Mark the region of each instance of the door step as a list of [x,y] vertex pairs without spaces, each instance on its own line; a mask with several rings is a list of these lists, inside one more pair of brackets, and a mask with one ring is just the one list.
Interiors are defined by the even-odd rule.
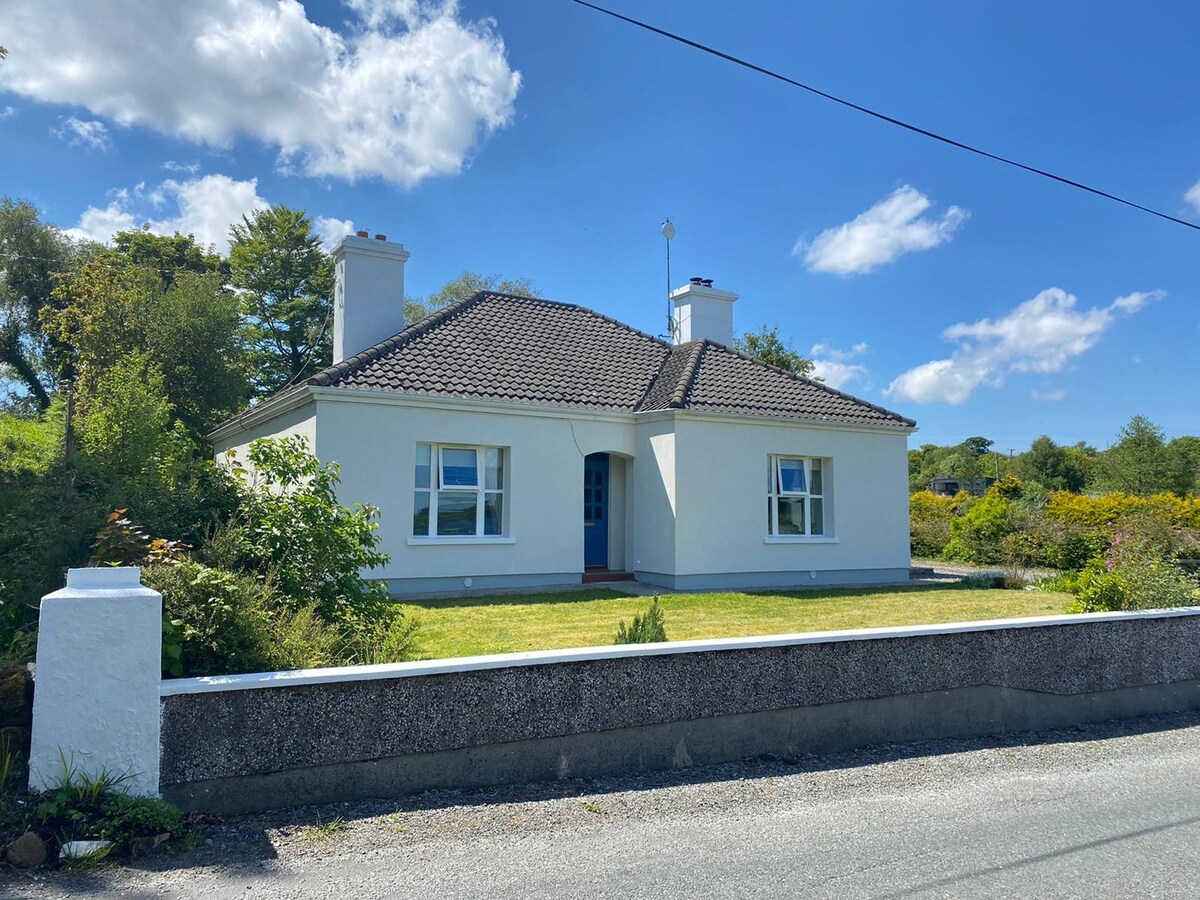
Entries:
[[585,571],[582,577],[583,584],[624,581],[635,581],[633,573],[624,571],[602,570],[593,570],[591,571]]

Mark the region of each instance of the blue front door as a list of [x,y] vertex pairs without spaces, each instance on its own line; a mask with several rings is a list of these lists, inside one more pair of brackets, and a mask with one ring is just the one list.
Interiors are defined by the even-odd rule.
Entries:
[[585,457],[583,501],[585,566],[608,567],[608,504],[609,458],[607,453],[590,454]]

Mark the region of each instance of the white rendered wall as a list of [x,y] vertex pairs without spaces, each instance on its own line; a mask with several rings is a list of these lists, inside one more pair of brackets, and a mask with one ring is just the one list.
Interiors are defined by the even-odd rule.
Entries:
[[[388,579],[425,579],[583,572],[583,530],[582,497],[584,456],[594,452],[634,453],[634,428],[631,417],[595,419],[541,415],[536,409],[520,413],[511,406],[490,411],[464,404],[403,404],[362,394],[357,399],[319,399],[318,441],[320,458],[341,464],[342,482],[338,492],[341,503],[368,502],[380,509],[380,550],[392,556],[391,564],[371,574]],[[412,533],[415,453],[418,442],[498,446],[507,448],[506,526],[504,540],[413,538]]]
[[410,255],[400,243],[370,239],[351,235],[344,238],[333,250],[335,269],[333,358],[334,364],[353,356],[404,330],[404,265]]
[[40,610],[29,783],[32,789],[42,790],[62,782],[65,766],[79,774],[129,776],[124,785],[134,794],[157,795],[159,788],[160,700],[162,609],[161,595],[140,585],[138,568],[91,568],[69,570],[67,587],[43,597]]
[[[907,475],[907,435],[783,423],[734,422],[681,415],[676,418],[675,458],[677,485],[676,574],[887,569],[907,568],[910,562]],[[830,460],[825,479],[825,516],[836,542],[767,542],[767,459],[773,454],[823,457]]]
[[310,401],[282,413],[278,416],[261,421],[256,421],[245,427],[219,434],[213,438],[214,455],[217,462],[221,464],[227,451],[232,449],[237,460],[246,464],[249,444],[262,437],[281,437],[297,435],[304,437],[312,450],[316,453],[316,404]]
[[665,416],[651,421],[639,421],[637,428],[637,454],[633,469],[633,493],[635,498],[634,537],[631,570],[674,574],[676,561],[676,508],[677,504],[675,422],[671,417]]

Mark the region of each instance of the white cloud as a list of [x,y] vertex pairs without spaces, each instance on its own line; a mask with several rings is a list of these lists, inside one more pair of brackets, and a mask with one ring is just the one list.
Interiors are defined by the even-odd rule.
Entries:
[[62,121],[58,127],[52,129],[52,133],[57,137],[73,145],[86,147],[93,150],[108,150],[112,143],[105,124],[98,120],[81,120],[73,115]]
[[912,186],[904,185],[849,222],[823,231],[810,244],[800,240],[792,250],[796,256],[802,255],[808,270],[842,275],[863,274],[892,261],[907,253],[928,250],[950,241],[954,233],[969,216],[969,211],[953,205],[939,218],[920,218],[933,205],[928,198]]
[[344,34],[310,21],[298,0],[199,0],[155,4],[151,15],[144,0],[42,0],[0,0],[9,55],[0,72],[0,88],[44,102],[78,105],[125,126],[141,125],[190,142],[226,147],[241,136],[277,149],[284,170],[349,179],[378,177],[409,187],[430,176],[459,173],[480,137],[510,123],[521,77],[509,67],[503,42],[492,20],[459,21],[457,0],[346,0],[355,19]]
[[1032,399],[1041,402],[1059,402],[1065,399],[1066,395],[1066,390],[1061,388],[1043,391],[1034,388],[1031,392]]
[[1200,212],[1200,180],[1185,193],[1185,201],[1191,205],[1197,212]]
[[[230,227],[245,215],[270,204],[257,193],[257,179],[236,180],[222,174],[212,174],[184,181],[168,179],[148,192],[144,183],[137,184],[132,190],[121,188],[109,192],[110,202],[104,207],[89,206],[81,215],[76,226],[66,230],[71,237],[107,243],[117,231],[139,228],[145,225],[156,234],[192,233],[201,244],[214,246],[222,255],[228,252]],[[314,215],[312,228],[321,238],[326,250],[331,250],[338,240],[354,231],[353,221]],[[158,211],[157,217],[150,211]]]
[[173,160],[169,160],[162,163],[162,168],[167,171],[182,174],[194,175],[200,170],[200,162],[182,163]]
[[[182,182],[173,180],[164,181],[148,194],[140,183],[132,192],[123,189],[112,192],[113,200],[103,208],[91,206],[84,211],[75,227],[66,231],[75,238],[107,242],[116,231],[140,227],[144,224],[156,234],[192,233],[201,244],[214,245],[220,253],[227,253],[229,228],[245,214],[270,205],[257,194],[257,179],[238,181],[224,175],[214,174]],[[156,218],[148,215],[138,216],[134,210],[148,207],[173,209],[174,214]]]
[[321,236],[324,248],[329,252],[344,237],[355,233],[354,222],[348,219],[344,220],[333,217],[317,216],[314,219],[314,231]]
[[810,357],[814,363],[814,375],[823,379],[828,386],[838,389],[852,381],[865,379],[869,372],[865,366],[851,362],[869,351],[869,345],[861,342],[853,345],[850,350],[844,351],[822,343],[815,344],[810,351]]
[[0,119],[4,119],[12,116],[17,112],[16,108],[10,105],[7,105],[0,109]]
[[1109,306],[1078,310],[1076,297],[1058,288],[1049,288],[997,320],[986,318],[971,324],[961,323],[948,327],[941,336],[960,345],[950,358],[930,361],[900,374],[886,389],[886,395],[919,403],[944,402],[957,405],[967,401],[979,386],[1001,387],[1007,374],[1018,372],[1046,374],[1061,371],[1069,361],[1091,349],[1120,317],[1134,314],[1151,302],[1166,296],[1162,291],[1137,292],[1117,298]]

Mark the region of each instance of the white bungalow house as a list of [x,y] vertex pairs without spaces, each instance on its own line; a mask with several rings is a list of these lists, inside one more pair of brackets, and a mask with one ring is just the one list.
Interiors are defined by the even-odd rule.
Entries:
[[678,339],[672,344],[578,305],[484,291],[404,327],[403,314],[405,251],[402,245],[361,235],[346,237],[336,249],[334,365],[218,427],[211,436],[218,454],[265,436],[304,434],[320,458],[342,465],[341,501],[371,503],[380,509],[381,548],[392,560],[381,574],[396,593],[580,583],[629,572],[642,582],[680,589],[892,582],[908,579],[909,553],[906,444],[916,424],[901,415],[759,362],[732,349],[735,294],[695,281],[673,292]]

